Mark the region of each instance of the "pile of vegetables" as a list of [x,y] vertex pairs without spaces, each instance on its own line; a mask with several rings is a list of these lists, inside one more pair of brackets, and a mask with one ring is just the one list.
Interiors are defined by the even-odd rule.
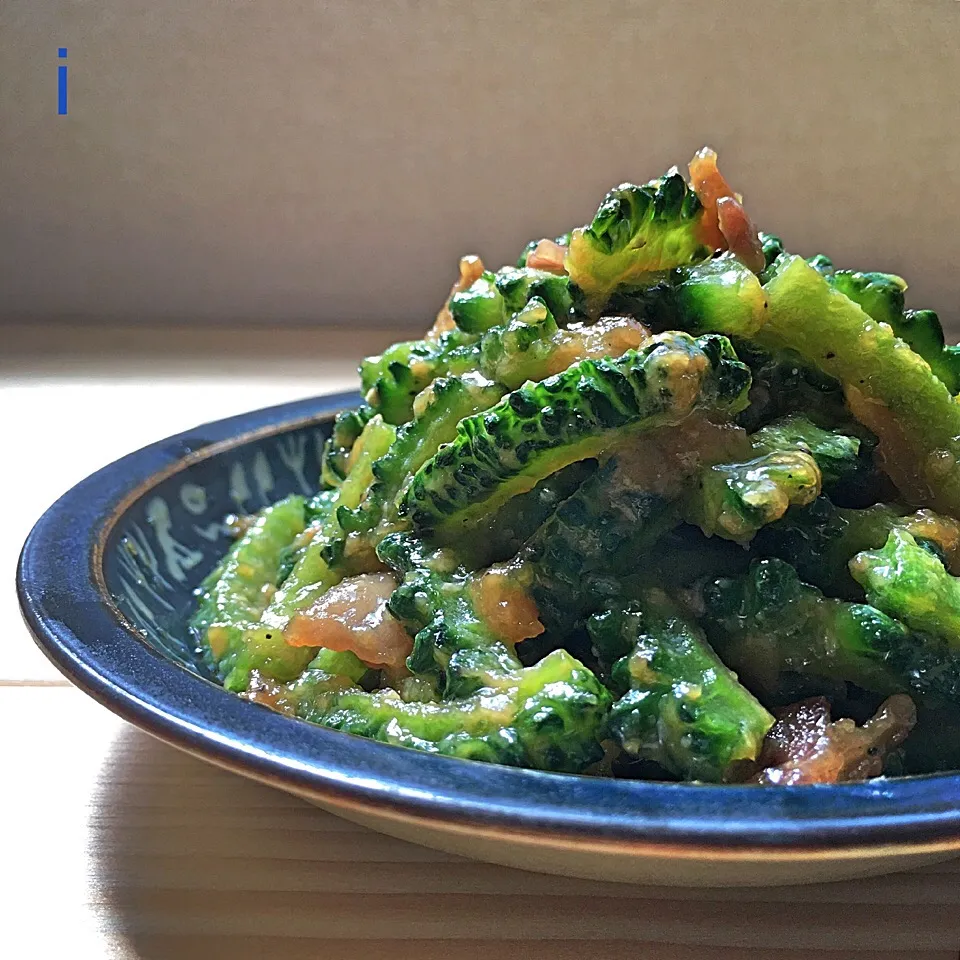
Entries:
[[234,546],[203,584],[192,626],[207,664],[231,691],[302,720],[435,754],[563,772],[679,780],[781,784],[839,781],[960,766],[960,407],[960,348],[946,345],[936,313],[906,309],[900,277],[836,269],[826,256],[794,256],[773,235],[758,233],[706,147],[689,164],[689,181],[675,169],[644,185],[622,184],[607,194],[590,223],[563,236],[529,243],[515,264],[490,272],[477,257],[462,258],[458,280],[425,338],[396,344],[360,365],[364,404],[338,415],[325,448],[320,491],[310,499],[293,495],[244,520]]

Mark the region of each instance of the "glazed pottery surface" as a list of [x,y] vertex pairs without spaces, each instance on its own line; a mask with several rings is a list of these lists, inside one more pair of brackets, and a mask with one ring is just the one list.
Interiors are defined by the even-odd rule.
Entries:
[[960,849],[960,775],[949,774],[840,785],[770,788],[673,784],[559,775],[439,757],[365,740],[282,716],[222,690],[207,673],[185,626],[197,586],[231,542],[224,516],[249,513],[285,495],[315,491],[322,446],[336,412],[360,400],[349,394],[299,401],[208,424],[142,449],[102,469],[67,493],[42,516],[25,544],[17,576],[24,617],[44,651],[74,683],[135,725],[206,760],[297,794],[335,813],[399,837],[455,853],[532,870],[611,880],[708,886],[792,883],[875,874],[948,857]]

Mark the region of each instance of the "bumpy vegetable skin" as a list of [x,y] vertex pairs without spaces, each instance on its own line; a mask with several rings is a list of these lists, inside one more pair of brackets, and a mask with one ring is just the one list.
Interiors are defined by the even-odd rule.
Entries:
[[535,297],[545,304],[553,316],[564,323],[573,307],[568,278],[543,271],[524,268],[504,268],[495,274],[487,271],[466,290],[452,294],[449,305],[451,315],[459,328],[467,334],[481,334],[495,327],[505,325]]
[[843,270],[827,272],[828,283],[855,303],[872,318],[878,322],[886,323],[895,329],[901,321],[904,313],[906,284],[903,279],[895,275],[876,272],[861,272]]
[[[604,596],[616,592],[624,574],[631,570],[635,562],[661,535],[676,525],[679,517],[667,498],[643,490],[629,469],[613,457],[563,502],[514,557],[492,570],[471,573],[455,563],[458,553],[446,549],[428,553],[422,542],[407,534],[387,537],[378,549],[380,557],[405,578],[390,600],[390,609],[416,638],[408,665],[414,673],[439,675],[446,694],[460,693],[478,683],[478,669],[507,669],[513,658],[512,645],[542,632],[545,626],[557,639],[569,634],[579,622],[602,604]],[[509,611],[510,630],[497,630],[497,624],[483,610]]]
[[954,396],[960,391],[960,355],[955,347],[946,346],[943,331],[937,314],[931,310],[906,311],[904,294],[908,284],[896,275],[874,272],[834,271],[828,278],[831,284],[858,305],[876,321],[888,324],[896,336],[908,344],[913,351],[927,361],[933,372]]
[[[878,321],[841,290],[857,286],[866,305],[886,318],[896,313],[897,305],[886,304],[882,312],[869,283],[855,280],[869,275],[839,275],[848,278],[835,285],[836,274],[826,277],[800,257],[783,255],[778,258],[770,278],[762,289],[766,302],[759,327],[745,332],[755,343],[777,355],[789,350],[842,384],[854,416],[881,438],[884,465],[907,499],[919,504],[929,504],[949,512],[960,512],[960,410],[947,388],[931,371],[929,364],[886,324]],[[721,272],[717,286],[731,305],[709,314],[712,329],[737,337],[745,334],[741,315],[735,307],[744,297],[732,294],[732,284],[723,282]],[[667,310],[680,326],[690,327],[681,310]]]
[[749,387],[749,375],[723,337],[707,336],[695,341],[685,334],[666,334],[650,339],[640,350],[630,351],[617,360],[583,361],[537,385],[525,386],[510,394],[487,413],[461,421],[456,439],[418,470],[406,491],[403,508],[417,529],[432,531],[440,539],[451,539],[514,496],[532,489],[539,481],[572,462],[598,455],[629,433],[634,435],[661,425],[680,422],[698,408],[738,411]]
[[[461,696],[482,686],[483,677],[490,672],[507,672],[520,666],[511,644],[521,636],[504,637],[478,609],[480,577],[464,569],[450,551],[432,550],[409,534],[394,534],[384,539],[378,547],[379,557],[404,579],[390,598],[389,609],[414,638],[414,646],[407,663],[413,673],[435,678],[446,696]],[[533,636],[542,630],[536,619],[536,609],[525,595],[528,584],[518,583],[518,599],[527,611],[526,624],[518,624],[519,631]]]
[[960,391],[960,348],[953,344],[946,344],[942,327],[938,316],[934,310],[906,310],[898,324],[893,327],[895,333],[917,353],[928,361],[933,372],[955,397]]
[[284,552],[305,527],[305,503],[303,497],[292,496],[265,509],[232,548],[202,595],[198,609],[191,621],[191,627],[199,638],[205,659],[229,689],[243,689],[250,669],[263,667],[290,680],[305,666],[309,658],[279,642],[263,647],[249,642],[252,627],[257,623],[281,574]]
[[860,439],[819,428],[803,415],[793,415],[773,422],[754,433],[750,439],[754,457],[741,461],[710,465],[700,472],[696,486],[685,499],[684,519],[699,526],[708,536],[715,535],[745,543],[750,541],[760,530],[781,519],[790,510],[810,505],[825,487],[832,490],[857,482],[871,468],[859,457]]
[[822,444],[831,443],[829,429],[852,419],[846,409],[840,382],[824,373],[791,348],[764,350],[754,339],[770,317],[767,294],[758,277],[731,254],[725,254],[710,261],[674,271],[655,285],[637,290],[620,289],[612,299],[613,306],[637,314],[656,331],[681,329],[693,334],[720,332],[730,337],[739,358],[749,366],[753,375],[749,409],[741,416],[741,423],[749,429],[758,429],[776,418],[796,418],[803,421],[804,433],[824,427],[817,439]]
[[882,545],[894,524],[900,520],[902,512],[890,506],[879,504],[864,509],[850,510],[837,507],[824,495],[805,508],[792,510],[781,520],[762,529],[753,542],[754,551],[761,557],[774,557],[793,563],[804,581],[817,586],[830,595],[846,599],[862,599],[862,592],[850,574],[848,565],[853,556],[862,550]]
[[754,449],[759,454],[793,451],[803,451],[810,455],[816,463],[821,473],[824,490],[829,493],[833,490],[857,479],[858,475],[870,468],[859,455],[863,444],[859,438],[821,428],[804,415],[791,415],[777,420],[756,431],[751,438]]
[[931,372],[930,367],[886,326],[877,323],[799,257],[791,257],[765,288],[769,305],[769,319],[756,335],[760,344],[777,349],[790,348],[844,384],[847,397],[857,418],[880,437],[886,468],[906,499],[951,513],[960,513],[960,408],[944,385]]
[[662,591],[649,591],[642,600],[592,616],[587,627],[601,661],[611,665],[611,686],[620,696],[611,709],[610,730],[630,755],[653,760],[683,779],[719,782],[736,777],[737,767],[758,757],[764,737],[775,719],[740,683],[709,646],[701,631],[681,615]]
[[960,656],[942,639],[916,631],[871,605],[845,602],[824,596],[819,590],[801,582],[794,569],[782,560],[755,561],[747,574],[737,579],[717,581],[704,590],[707,633],[718,654],[756,690],[774,691],[784,670],[847,681],[880,694],[907,693],[935,707],[946,702],[960,705]]
[[320,532],[329,521],[336,504],[338,495],[336,487],[322,490],[306,502],[304,508],[305,527],[281,552],[280,570],[276,582],[279,587],[286,582],[318,532]]
[[790,506],[809,504],[818,496],[821,488],[821,474],[816,462],[810,454],[800,450],[771,452],[741,463],[713,465],[702,472],[694,495],[690,497],[684,519],[699,526],[704,533],[742,542],[749,541],[760,528],[781,518]]
[[733,255],[728,253],[704,262],[673,270],[659,278],[656,283],[638,287],[619,287],[611,298],[608,310],[623,310],[636,314],[658,331],[680,329],[695,335],[711,332],[721,332],[728,336],[750,337],[765,323],[767,306],[765,293],[758,276]]
[[413,418],[415,398],[437,378],[468,373],[476,368],[479,354],[478,338],[460,331],[451,331],[434,340],[408,341],[392,345],[382,355],[365,359],[359,369],[363,391],[373,412],[379,413],[387,423],[399,426]]
[[478,256],[461,257],[456,281],[423,339],[399,342],[361,363],[362,404],[337,416],[321,455],[319,493],[288,499],[232,525],[238,542],[203,582],[191,626],[207,665],[229,689],[294,717],[435,754],[575,773],[773,784],[831,783],[960,763],[948,736],[960,714],[960,372],[960,347],[947,346],[936,313],[907,309],[905,281],[893,274],[844,270],[826,256],[796,257],[771,233],[759,233],[707,147],[689,163],[689,182],[674,168],[657,180],[614,188],[585,227],[527,244],[517,264],[488,270]]
[[673,172],[641,186],[624,183],[607,194],[590,224],[572,232],[565,264],[571,280],[583,294],[585,311],[595,316],[617,286],[656,281],[658,273],[708,258],[712,252],[705,226],[704,208],[697,196],[678,172]]
[[324,445],[321,466],[321,481],[328,487],[336,487],[342,483],[348,472],[350,454],[364,427],[374,414],[373,408],[365,404],[354,410],[348,410],[337,413],[331,433]]
[[456,552],[468,569],[480,569],[498,561],[506,561],[512,558],[556,512],[561,505],[570,497],[593,475],[598,466],[597,460],[590,459],[576,462],[539,482],[533,489],[510,500],[499,510],[457,541]]
[[774,420],[796,414],[802,415],[821,427],[828,429],[840,428],[847,432],[851,417],[845,401],[842,384],[835,378],[828,375],[790,349],[767,350],[746,338],[733,337],[732,342],[739,358],[750,368],[752,380],[748,406],[738,418],[738,423],[750,432],[756,431]]
[[348,574],[363,572],[361,568],[369,566],[370,556],[352,556],[347,552],[342,530],[337,519],[337,510],[340,506],[355,507],[372,481],[371,463],[388,448],[395,436],[395,429],[376,416],[367,423],[351,455],[352,463],[346,477],[330,498],[325,498],[322,512],[307,543],[299,549],[292,569],[253,622],[248,621],[233,645],[237,652],[223,683],[229,690],[245,690],[253,670],[278,680],[292,680],[306,665],[315,651],[308,647],[299,647],[288,644],[284,632],[293,617]]
[[782,520],[761,530],[753,545],[757,555],[775,557],[791,562],[803,580],[819,587],[829,595],[847,599],[863,599],[863,592],[850,573],[849,564],[856,554],[883,546],[893,529],[907,530],[925,543],[933,546],[947,561],[951,572],[960,572],[960,524],[952,519],[924,509],[909,514],[904,506],[877,504],[861,509],[838,508],[826,497],[820,497],[807,508],[793,510]]
[[364,692],[321,670],[309,670],[287,687],[269,692],[270,705],[317,724],[380,741],[440,755],[559,772],[579,773],[604,756],[601,744],[610,695],[594,675],[563,650],[550,653],[536,665],[489,677],[490,684],[463,698],[445,701],[405,702],[395,690]]
[[369,531],[382,522],[389,524],[396,522],[397,500],[408,478],[444,444],[455,439],[457,425],[463,419],[491,407],[503,396],[504,390],[475,373],[461,377],[439,378],[417,400],[414,419],[398,429],[396,437],[385,452],[371,463],[372,483],[355,509],[345,505],[338,506],[337,519],[342,529],[349,532]]
[[770,269],[775,262],[784,251],[784,247],[781,238],[775,235],[760,230],[759,237],[762,252],[764,256],[765,269],[760,275],[761,281],[765,282],[769,278],[766,272]]
[[556,636],[568,635],[581,619],[601,605],[605,596],[618,593],[623,577],[635,571],[638,557],[646,556],[659,538],[679,523],[677,507],[666,497],[647,491],[631,474],[629,464],[621,465],[615,455],[570,498],[561,503],[553,515],[531,538],[518,558],[532,574],[531,591],[543,624]]
[[479,367],[483,374],[511,391],[530,381],[539,381],[565,370],[573,363],[585,359],[617,358],[629,350],[639,348],[649,335],[647,328],[632,318],[619,316],[603,317],[591,324],[575,323],[560,328],[545,303],[534,297],[506,326],[494,328],[486,333],[481,341]]
[[544,378],[545,364],[553,350],[553,341],[559,331],[554,315],[540,298],[533,298],[507,323],[501,327],[488,332],[481,341],[480,367],[490,379],[504,384],[510,389],[514,389],[527,380],[540,380]]
[[849,564],[854,577],[865,589],[868,602],[890,615],[898,618],[912,629],[943,639],[954,649],[960,650],[960,580],[950,575],[940,558],[931,551],[920,545],[908,529],[893,528],[882,548],[857,554]]
[[[381,542],[379,555],[405,578],[390,600],[390,611],[416,635],[409,665],[421,676],[431,675],[438,679],[444,701],[407,703],[393,690],[367,693],[350,687],[324,669],[313,668],[277,695],[301,717],[338,729],[446,755],[576,772],[603,756],[600,741],[610,696],[593,674],[562,650],[554,652],[531,668],[522,668],[511,647],[526,633],[537,633],[536,608],[524,595],[523,572],[508,568],[470,575],[443,551],[431,552],[409,535],[395,534]],[[510,636],[505,636],[485,613],[488,579],[506,581],[491,584],[497,596],[491,608],[498,614],[503,603],[512,603]],[[525,607],[531,629],[516,631],[517,606]]]

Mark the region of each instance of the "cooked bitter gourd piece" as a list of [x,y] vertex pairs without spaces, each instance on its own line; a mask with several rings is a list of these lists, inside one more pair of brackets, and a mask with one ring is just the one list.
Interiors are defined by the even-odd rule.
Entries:
[[652,760],[683,779],[719,782],[734,778],[739,764],[757,759],[764,736],[775,720],[713,652],[699,628],[685,618],[662,590],[649,590],[640,600],[593,615],[588,622],[588,630],[600,660],[610,668],[610,687],[621,697],[611,706],[610,730],[628,754]]
[[455,438],[458,423],[463,419],[491,407],[503,396],[504,390],[477,374],[467,374],[461,377],[438,378],[417,398],[414,418],[399,428],[396,437],[385,452],[371,463],[372,482],[357,507],[340,505],[337,510],[337,518],[342,529],[348,532],[363,532],[372,530],[380,523],[393,524],[397,519],[397,500],[410,476],[444,444]]
[[574,323],[564,327],[558,326],[553,314],[541,299],[533,298],[507,325],[489,330],[481,340],[479,366],[483,374],[511,391],[530,381],[535,382],[564,371],[573,363],[585,359],[617,358],[629,350],[638,348],[649,336],[647,328],[632,318],[620,316],[603,317],[591,324]]
[[760,528],[781,518],[790,506],[810,504],[820,493],[821,475],[816,462],[810,454],[801,450],[777,450],[743,462],[711,465],[701,472],[695,490],[685,501],[684,520],[700,527],[704,533],[740,542],[748,542]]
[[[311,648],[291,646],[286,641],[284,631],[293,616],[350,573],[362,572],[360,568],[369,566],[370,558],[345,555],[343,534],[336,516],[337,506],[356,506],[372,479],[371,464],[393,441],[395,429],[377,416],[368,422],[356,444],[349,472],[332,497],[325,499],[324,509],[311,531],[310,541],[298,549],[296,562],[280,586],[260,609],[258,618],[245,620],[241,629],[232,634],[231,655],[228,670],[222,668],[225,687],[236,691],[245,690],[253,670],[278,680],[290,680],[306,666],[314,652]],[[303,529],[303,505],[301,500],[301,529]]]
[[894,523],[900,520],[904,511],[881,503],[864,509],[846,509],[836,507],[827,496],[821,496],[808,506],[790,511],[779,521],[761,529],[751,545],[759,557],[775,557],[792,563],[804,581],[816,585],[829,595],[847,599],[862,599],[862,591],[851,576],[848,566],[850,559],[861,550],[882,545]]
[[437,539],[451,541],[513,497],[532,489],[539,481],[574,461],[596,456],[623,439],[666,424],[677,424],[698,409],[739,412],[749,387],[749,372],[736,358],[726,338],[711,335],[694,340],[684,333],[653,336],[639,350],[629,351],[616,360],[580,361],[563,373],[512,392],[486,413],[464,419],[458,427],[456,439],[420,468],[405,492],[402,510],[420,530],[430,530]]
[[704,589],[705,621],[709,638],[722,659],[759,692],[775,690],[781,672],[791,671],[847,681],[880,694],[907,692],[934,707],[946,702],[960,705],[960,655],[942,638],[916,631],[871,605],[847,602],[827,597],[814,587],[802,583],[791,565],[776,559],[755,561],[747,574],[735,580],[722,579]]
[[449,550],[433,550],[409,534],[394,534],[385,538],[378,547],[378,556],[404,579],[389,599],[389,609],[415,639],[408,665],[413,673],[437,678],[444,696],[461,696],[482,686],[484,676],[494,672],[507,672],[520,666],[513,650],[513,644],[543,631],[529,592],[529,574],[506,566],[501,570],[467,572]]
[[[197,611],[191,620],[191,627],[199,638],[206,662],[230,689],[244,689],[248,668],[261,665],[259,657],[249,647],[246,639],[268,603],[281,575],[285,552],[305,527],[305,502],[302,496],[291,496],[263,510],[230,550],[213,578],[206,583]],[[280,641],[269,655],[270,666],[291,678],[301,671],[309,659]]]
[[572,231],[565,263],[570,278],[582,294],[584,311],[589,315],[597,316],[617,286],[635,284],[647,278],[655,283],[657,273],[710,257],[712,252],[704,226],[704,208],[697,196],[678,172],[674,171],[642,186],[624,183],[607,194],[590,224]]
[[953,519],[925,510],[908,513],[906,508],[897,504],[878,504],[862,509],[837,508],[828,497],[820,497],[806,508],[792,510],[780,521],[761,530],[752,545],[758,556],[775,557],[788,561],[795,567],[803,580],[817,586],[829,595],[847,599],[863,599],[863,590],[850,574],[849,564],[856,553],[882,547],[893,529],[904,529],[925,542],[933,544],[947,560],[951,571],[960,573],[960,525]]
[[704,533],[742,542],[749,542],[759,530],[781,519],[789,508],[804,507],[813,502],[824,488],[831,490],[847,485],[872,468],[859,455],[861,441],[857,438],[821,429],[804,416],[794,415],[769,423],[750,437],[753,458],[735,462],[709,465],[701,469],[695,488],[685,497],[684,520],[700,527]]
[[806,452],[814,459],[821,473],[823,488],[828,494],[838,487],[850,482],[870,467],[860,455],[862,444],[860,438],[820,428],[804,415],[797,414],[781,418],[761,428],[750,436],[754,450],[760,454],[797,450]]
[[[745,336],[778,357],[792,350],[804,364],[810,364],[842,384],[852,414],[881,439],[881,462],[905,498],[916,504],[929,504],[949,512],[960,510],[960,407],[920,354],[915,352],[886,322],[882,324],[843,291],[858,295],[867,307],[890,320],[898,307],[870,295],[870,275],[824,274],[798,256],[780,255],[761,291],[767,304],[757,311],[754,292],[729,280],[719,268],[713,279],[712,295],[686,311],[676,305],[674,287],[669,284],[650,290],[645,315],[658,329],[668,324],[695,331],[709,329],[736,337]],[[753,330],[744,327],[743,316],[760,318]],[[907,337],[910,324],[905,319],[895,328]],[[694,267],[688,282],[693,291],[699,290]],[[941,362],[928,350],[924,350],[934,363]]]
[[449,309],[454,321],[461,330],[469,334],[480,334],[495,327],[504,326],[534,298],[539,299],[562,324],[566,322],[572,306],[568,277],[526,267],[518,268],[505,267],[496,273],[486,271],[466,290],[454,293],[450,298]]
[[494,562],[509,560],[558,509],[560,505],[570,497],[591,477],[598,467],[598,461],[591,459],[576,462],[539,482],[533,489],[510,500],[504,506],[458,540],[456,544],[457,555],[468,569],[474,570],[488,566]]
[[906,310],[904,294],[907,287],[906,281],[896,275],[874,272],[835,271],[827,275],[829,282],[857,304],[876,321],[886,323],[891,327],[895,335],[908,344],[912,350],[926,360],[934,373],[953,395],[960,390],[960,354],[955,347],[946,345],[942,328],[937,314],[931,310]]
[[536,602],[540,620],[554,635],[561,637],[571,633],[581,619],[602,605],[605,596],[618,593],[621,578],[656,562],[648,553],[660,537],[679,523],[677,506],[666,497],[650,491],[632,475],[629,464],[622,465],[615,455],[570,498],[561,503],[554,514],[530,539],[518,558],[532,576],[531,593]]
[[532,666],[487,676],[488,683],[465,697],[442,701],[406,701],[393,689],[367,692],[319,668],[306,670],[296,681],[264,696],[254,693],[252,697],[306,720],[349,733],[434,754],[560,772],[579,773],[603,756],[602,740],[611,696],[595,676],[565,651],[557,649]]
[[663,275],[654,283],[638,287],[620,286],[609,299],[606,310],[612,313],[623,311],[638,317],[657,331],[681,329],[695,335],[711,332],[721,332],[728,336],[750,337],[762,326],[766,318],[766,298],[759,277],[732,254],[726,253],[713,259],[687,267],[678,268]]
[[785,259],[781,268],[765,287],[769,318],[755,336],[762,345],[777,349],[790,348],[844,384],[847,399],[855,416],[879,437],[883,465],[908,502],[930,505],[947,513],[960,513],[960,407],[940,380],[933,375],[928,364],[885,325],[878,323],[799,257]]
[[331,433],[324,445],[321,463],[321,480],[326,487],[335,487],[340,485],[348,472],[351,452],[363,429],[374,414],[373,408],[365,404],[356,409],[342,411],[336,415]]
[[818,425],[827,429],[839,428],[848,433],[851,416],[844,397],[842,384],[835,378],[824,373],[793,350],[787,349],[773,350],[761,349],[754,341],[734,336],[732,342],[738,356],[751,370],[752,382],[748,406],[738,418],[738,423],[749,431],[755,431],[776,419],[800,413]]
[[399,426],[412,418],[415,398],[438,377],[464,374],[476,369],[479,352],[478,338],[456,330],[447,332],[435,340],[406,341],[392,345],[382,355],[365,358],[359,369],[362,388],[368,404],[388,423]]
[[868,602],[888,614],[904,622],[910,628],[944,640],[954,649],[960,650],[960,581],[948,572],[939,556],[926,545],[922,546],[908,529],[893,527],[883,547],[858,553],[850,562],[850,569],[853,576],[865,589]]
[[410,535],[393,534],[380,543],[380,555],[405,578],[390,600],[390,610],[415,636],[410,665],[421,674],[442,677],[443,702],[406,703],[396,691],[365,692],[329,672],[336,664],[318,661],[301,678],[273,695],[282,699],[297,715],[341,730],[447,755],[576,772],[603,756],[601,741],[610,696],[593,674],[564,651],[556,651],[532,667],[523,669],[512,648],[515,643],[542,630],[524,581],[530,579],[521,569],[503,568],[472,574],[455,565],[455,559],[443,551],[431,552]]
[[391,611],[416,639],[408,664],[413,673],[439,675],[446,695],[460,694],[478,684],[478,667],[504,669],[516,661],[512,646],[549,628],[558,638],[570,634],[579,621],[602,604],[604,595],[615,591],[620,578],[642,564],[650,548],[661,535],[678,523],[677,513],[666,498],[646,491],[614,456],[564,501],[513,558],[490,569],[472,572],[459,563],[459,551],[444,549],[432,551],[411,534],[390,535],[378,546],[379,557],[405,578],[388,603]]

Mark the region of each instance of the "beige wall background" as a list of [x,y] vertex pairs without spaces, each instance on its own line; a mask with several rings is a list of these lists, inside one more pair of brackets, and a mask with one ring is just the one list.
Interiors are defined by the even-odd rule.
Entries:
[[[0,13],[0,318],[10,320],[235,321],[426,324],[449,287],[459,253],[478,252],[494,266],[514,257],[525,241],[585,221],[608,187],[625,179],[649,179],[707,142],[719,149],[724,171],[743,193],[755,219],[801,253],[828,252],[842,265],[900,271],[911,283],[911,301],[957,317],[960,193],[960,6],[955,0],[856,2],[510,2],[230,0],[1,0]],[[55,115],[58,46],[69,48],[69,116]]]

